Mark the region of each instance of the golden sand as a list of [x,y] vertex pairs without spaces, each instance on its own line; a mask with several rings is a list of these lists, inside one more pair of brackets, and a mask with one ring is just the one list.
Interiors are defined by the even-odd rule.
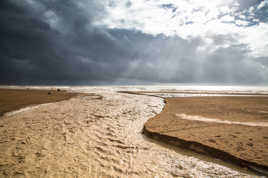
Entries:
[[150,136],[161,136],[161,140],[189,149],[241,165],[247,167],[260,167],[264,169],[268,168],[268,113],[268,97],[262,96],[252,96],[248,97],[240,96],[231,96],[225,97],[221,96],[213,97],[192,97],[170,98],[166,98],[166,105],[163,111],[158,115],[148,121],[145,125],[145,129]]
[[77,92],[81,92],[92,93],[85,95],[78,95],[68,100],[42,105],[11,115],[5,115],[0,118],[0,177],[29,177],[33,178],[38,177],[62,177],[66,178],[81,177],[173,177],[251,177],[253,176],[212,162],[205,161],[191,155],[181,154],[178,150],[174,150],[148,139],[142,135],[142,130],[145,122],[150,118],[161,112],[164,104],[161,98],[116,93],[114,89],[100,88],[92,88],[90,89],[76,89]]
[[35,105],[47,103],[56,102],[68,99],[69,99],[77,94],[74,93],[69,93],[65,91],[61,91],[60,89],[56,90],[38,90],[28,89],[24,90],[20,89],[0,89],[0,116],[8,112],[29,106],[30,105]]

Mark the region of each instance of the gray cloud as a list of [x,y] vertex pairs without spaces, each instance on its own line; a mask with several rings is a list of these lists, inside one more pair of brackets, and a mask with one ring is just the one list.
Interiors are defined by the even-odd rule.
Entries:
[[[51,1],[47,0],[41,1],[4,1],[0,2],[0,77],[0,84],[95,84],[128,83],[174,82],[219,83],[247,84],[268,83],[268,72],[267,57],[258,58],[250,57],[250,50],[246,44],[234,44],[228,47],[220,47],[226,43],[235,43],[236,37],[232,35],[216,35],[211,37],[214,45],[219,47],[211,53],[200,52],[199,48],[205,45],[205,39],[196,37],[186,40],[179,37],[167,37],[163,35],[150,35],[135,30],[109,29],[103,26],[97,26],[93,24],[107,14],[105,8],[94,1],[79,0],[75,1],[65,0]],[[170,8],[167,4],[164,8]]]
[[249,0],[251,1],[243,0],[238,0],[238,1],[240,5],[240,9],[243,10],[248,8],[254,6],[258,5],[260,2],[260,0]]

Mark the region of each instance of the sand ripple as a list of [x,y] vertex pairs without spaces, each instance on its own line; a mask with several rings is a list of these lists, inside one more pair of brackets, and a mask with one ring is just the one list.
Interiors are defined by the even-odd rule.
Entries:
[[179,154],[174,151],[147,140],[141,133],[144,124],[148,119],[161,111],[164,105],[160,98],[145,96],[139,96],[124,94],[119,94],[109,90],[91,89],[86,92],[94,92],[104,97],[98,98],[90,96],[77,97],[68,101],[64,101],[43,106],[1,119],[0,124],[0,177],[109,177],[247,177],[247,175],[213,163],[203,161],[196,158]]

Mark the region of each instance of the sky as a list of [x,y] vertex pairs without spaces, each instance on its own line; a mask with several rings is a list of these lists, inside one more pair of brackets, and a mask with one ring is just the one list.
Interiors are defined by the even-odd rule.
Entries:
[[174,83],[204,83],[230,85],[268,85],[268,0],[143,0],[0,0],[0,84],[45,85],[78,85],[141,84]]

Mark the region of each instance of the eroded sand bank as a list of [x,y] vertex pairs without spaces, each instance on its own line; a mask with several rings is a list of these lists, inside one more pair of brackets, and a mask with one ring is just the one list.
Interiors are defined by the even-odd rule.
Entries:
[[66,101],[45,105],[40,107],[7,117],[0,118],[0,177],[156,177],[252,177],[252,175],[247,175],[217,164],[200,160],[198,158],[182,155],[174,151],[152,142],[148,141],[141,133],[145,122],[152,117],[161,111],[164,105],[163,100],[155,97],[120,94],[108,89],[87,89],[86,92],[93,93],[103,96],[103,98],[99,98],[94,96],[79,96]]

